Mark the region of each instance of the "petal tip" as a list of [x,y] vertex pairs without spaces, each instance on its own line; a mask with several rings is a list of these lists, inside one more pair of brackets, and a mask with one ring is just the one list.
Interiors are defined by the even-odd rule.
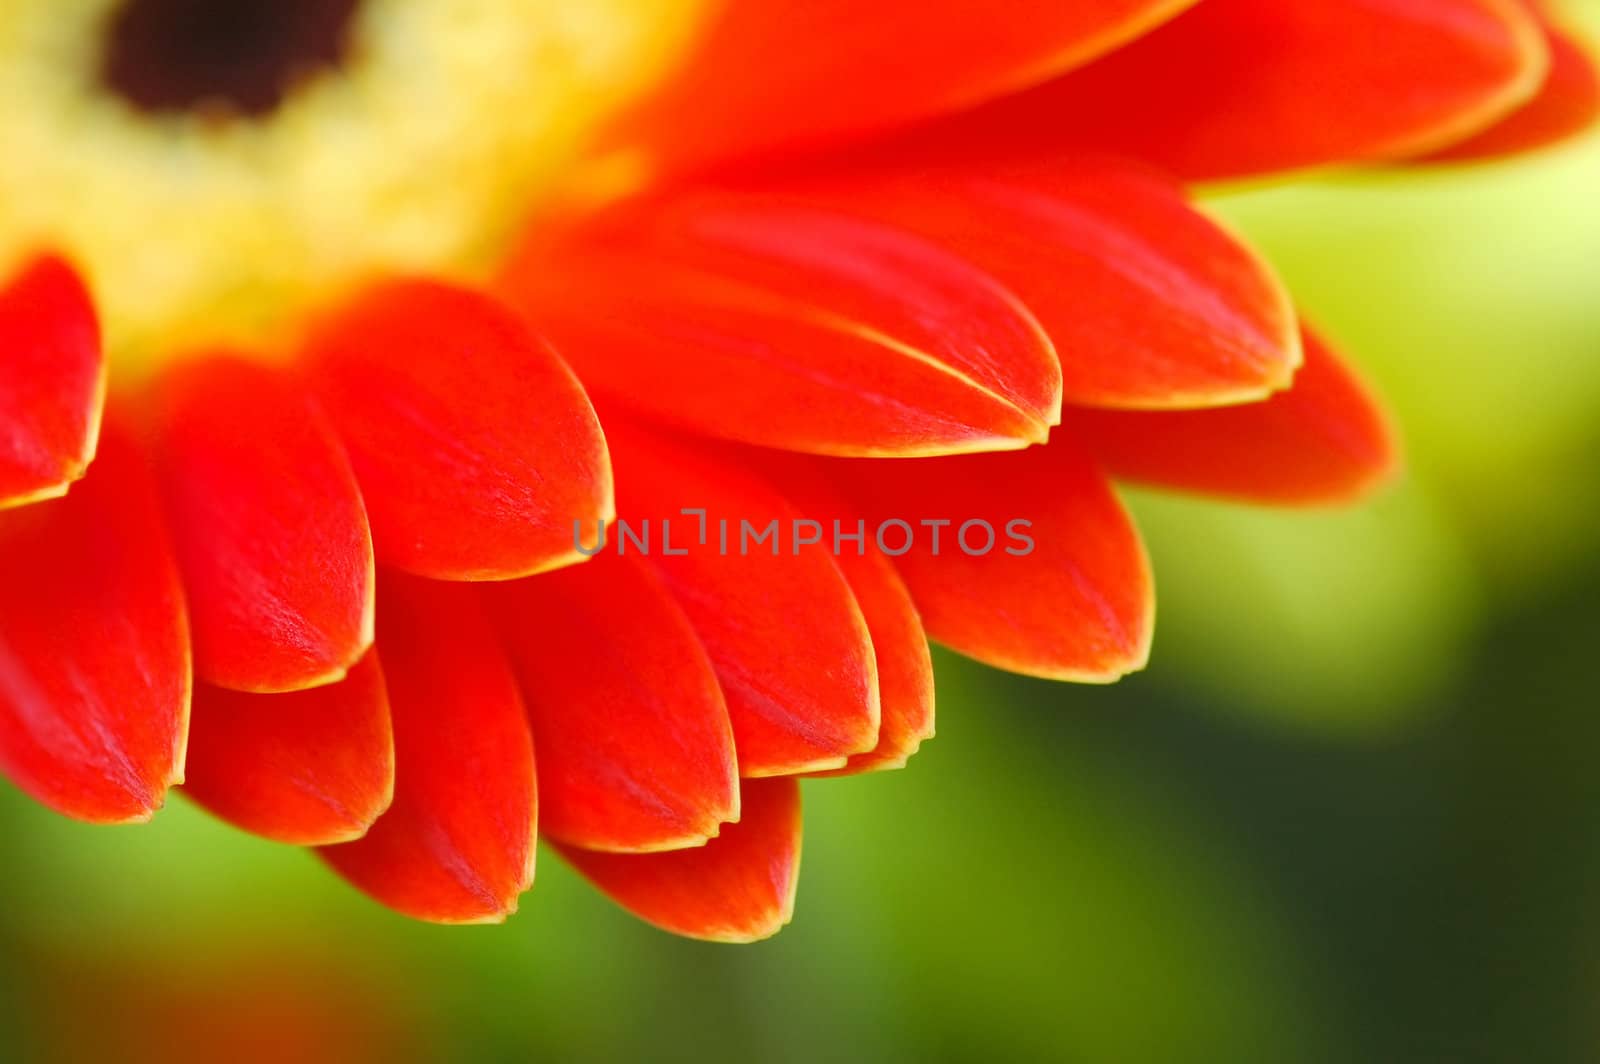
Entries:
[[141,788],[136,794],[132,789],[124,791],[130,802],[128,807],[102,816],[82,816],[68,813],[88,822],[114,826],[130,826],[150,823],[166,806],[168,788],[163,785],[152,789]]
[[54,483],[9,496],[0,497],[0,511],[8,509],[18,508],[65,497],[74,483],[81,478],[81,472],[78,476],[68,477]]
[[793,903],[792,898],[788,905],[774,911],[770,918],[748,928],[740,929],[733,929],[704,936],[702,941],[733,945],[747,945],[771,939],[791,923],[793,916]]
[[372,829],[393,804],[395,791],[391,757],[391,768],[386,778],[384,787],[375,796],[369,808],[349,812],[342,826],[333,829],[333,835],[319,841],[297,843],[304,846],[319,845],[335,845],[347,842],[352,842],[365,838]]
[[[818,758],[806,761],[773,765],[765,765],[755,768],[745,768],[740,771],[744,779],[760,779],[788,777],[826,771],[844,767],[848,762],[849,754]],[[867,750],[858,750],[853,753],[863,753]]]

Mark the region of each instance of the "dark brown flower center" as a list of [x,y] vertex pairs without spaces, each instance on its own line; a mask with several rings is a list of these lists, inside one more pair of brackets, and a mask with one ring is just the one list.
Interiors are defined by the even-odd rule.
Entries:
[[125,0],[108,21],[102,70],[104,84],[137,107],[151,112],[220,111],[255,117],[269,115],[305,80],[338,67],[346,55],[350,27],[361,0]]

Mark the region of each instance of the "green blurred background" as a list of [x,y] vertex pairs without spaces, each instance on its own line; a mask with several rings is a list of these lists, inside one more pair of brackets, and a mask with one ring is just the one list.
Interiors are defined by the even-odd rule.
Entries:
[[[940,732],[905,772],[808,785],[805,866],[796,921],[774,941],[747,948],[681,942],[632,921],[546,854],[524,911],[503,928],[444,929],[410,923],[361,898],[303,853],[247,838],[178,801],[144,829],[96,829],[63,821],[0,787],[0,1058],[155,1060],[698,1060],[1218,1062],[1414,1061],[1575,1062],[1600,1056],[1600,289],[1600,139],[1506,165],[1319,178],[1266,189],[1217,191],[1209,200],[1271,255],[1311,317],[1364,365],[1400,411],[1410,462],[1406,481],[1370,506],[1346,512],[1265,511],[1133,493],[1157,565],[1162,612],[1151,669],[1109,690],[1028,682],[940,656]],[[1573,7],[1600,31],[1600,3]]]

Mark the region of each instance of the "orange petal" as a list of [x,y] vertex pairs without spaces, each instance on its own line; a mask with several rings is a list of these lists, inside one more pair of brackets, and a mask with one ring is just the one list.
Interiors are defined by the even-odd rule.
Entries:
[[924,239],[870,219],[753,193],[706,189],[630,206],[557,247],[529,248],[507,282],[594,392],[653,419],[744,442],[829,454],[909,455],[1014,448],[1042,440],[1060,415],[1060,369],[1046,336],[1012,294],[965,260]]
[[[876,748],[880,716],[877,670],[869,630],[850,587],[832,558],[820,550],[789,551],[789,531],[803,513],[754,474],[657,436],[624,429],[608,419],[623,492],[620,517],[635,534],[653,535],[648,558],[692,623],[710,657],[727,701],[742,776],[767,776],[841,767],[849,756]],[[637,550],[620,526],[610,531],[607,550],[624,554]],[[683,507],[705,510],[705,540],[701,543],[699,519],[681,514]],[[781,541],[756,538],[774,522]]]
[[866,522],[867,547],[890,555],[909,588],[930,636],[953,649],[1000,668],[1046,678],[1090,682],[1108,682],[1145,664],[1153,623],[1153,594],[1147,559],[1136,530],[1097,464],[1060,430],[1047,446],[1012,455],[963,456],[912,462],[832,462],[827,468],[849,489]]
[[0,509],[59,496],[84,474],[95,454],[105,393],[105,371],[98,323],[89,295],[72,269],[57,257],[38,257],[0,290]]
[[324,845],[361,837],[391,802],[394,782],[394,751],[385,681],[375,653],[369,652],[341,682],[304,691],[272,695],[248,694],[202,684],[196,687],[185,794],[219,817],[249,832],[294,845]]
[[792,915],[799,868],[801,837],[799,784],[788,778],[767,780],[746,780],[742,787],[741,820],[701,847],[651,854],[610,854],[557,845],[558,850],[576,869],[621,906],[662,930],[689,937],[724,942],[748,942],[770,937],[788,923]]
[[509,310],[477,293],[424,280],[381,284],[363,293],[315,332],[306,354],[311,380],[347,444],[365,499],[379,560],[412,573],[440,579],[505,579],[550,569],[576,560],[570,544],[570,521],[609,518],[613,512],[610,469],[600,428],[583,390],[564,363]]
[[850,167],[777,186],[800,202],[817,203],[886,222],[924,236],[962,256],[1014,292],[1037,318],[1057,349],[1068,403],[1137,408],[1183,408],[1243,401],[1286,386],[1301,356],[1293,306],[1283,286],[1262,258],[1192,206],[1180,185],[1162,175],[1127,162],[1085,156],[1057,159],[1045,165],[893,160],[885,166]]
[[834,559],[848,580],[871,633],[879,681],[881,716],[878,743],[872,751],[852,756],[843,768],[816,773],[820,776],[846,775],[902,767],[926,739],[934,736],[934,679],[927,637],[908,589],[890,562],[875,551],[860,557],[845,550]]
[[648,567],[636,558],[606,555],[580,566],[489,589],[489,601],[517,672],[537,746],[542,830],[547,837],[589,849],[634,852],[695,846],[716,833],[723,822],[738,819],[738,771],[728,711],[709,658],[684,613]]
[[346,454],[321,410],[288,379],[274,370],[225,355],[182,364],[163,378],[155,394],[159,463],[169,522],[190,605],[197,677],[214,685],[263,693],[302,689],[339,679],[372,645],[374,579],[372,545],[360,493]]
[[168,786],[182,780],[190,695],[190,649],[180,581],[162,525],[152,477],[129,434],[108,425],[93,472],[66,498],[0,514],[0,768],[21,788],[58,812],[92,822],[143,821],[162,806]]
[[1113,475],[1163,486],[1272,503],[1318,503],[1350,501],[1391,478],[1398,468],[1398,446],[1389,422],[1375,397],[1327,345],[1308,330],[1303,335],[1306,359],[1291,389],[1260,402],[1213,410],[1160,412],[1070,411],[1068,426]]
[[961,159],[999,154],[1037,155],[1045,144],[1116,151],[1158,164],[1188,179],[1214,179],[1352,160],[1416,155],[1466,138],[1505,116],[1533,96],[1544,79],[1549,57],[1536,23],[1511,0],[1207,0],[1126,48],[1056,81],[932,128],[918,136]]
[[677,76],[623,122],[609,144],[644,151],[655,164],[677,169],[768,150],[832,140],[910,120],[953,111],[1048,78],[1116,47],[1188,5],[1194,0],[1034,0],[997,7],[981,0],[941,0],[936,4],[894,0],[815,0],[807,4],[727,3]]
[[1432,156],[1436,160],[1466,160],[1508,155],[1554,144],[1591,128],[1600,117],[1600,73],[1582,45],[1551,21],[1543,3],[1521,0],[1541,26],[1552,61],[1541,88],[1532,99],[1494,125],[1466,141],[1459,142]]
[[872,643],[878,677],[880,722],[877,746],[872,751],[851,756],[844,767],[808,774],[823,777],[903,767],[924,740],[934,736],[934,679],[927,637],[908,589],[890,561],[875,550],[857,554],[848,540],[837,550],[831,539],[835,521],[853,531],[858,514],[833,488],[814,460],[793,454],[742,448],[729,452],[729,460],[748,463],[821,526],[821,530],[806,529],[806,535],[818,537],[819,542],[801,549],[828,551],[848,583],[867,624]]
[[395,779],[393,803],[362,838],[318,851],[331,866],[354,885],[391,908],[416,918],[444,923],[499,922],[516,909],[517,899],[533,879],[536,810],[533,747],[515,680],[494,633],[468,587],[426,582],[388,571],[383,574],[379,605],[379,648],[386,674],[394,733]]

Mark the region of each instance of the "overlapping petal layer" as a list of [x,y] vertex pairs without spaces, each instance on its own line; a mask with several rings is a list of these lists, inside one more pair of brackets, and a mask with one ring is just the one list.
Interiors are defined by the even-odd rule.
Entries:
[[504,579],[549,569],[577,560],[570,541],[570,521],[579,517],[591,522],[612,515],[611,472],[601,431],[584,391],[562,361],[511,311],[480,293],[425,281],[396,281],[372,287],[319,326],[305,353],[309,379],[345,441],[362,489],[380,561],[409,572],[438,579]]
[[379,605],[379,646],[387,681],[394,735],[395,777],[393,803],[362,838],[318,851],[339,874],[390,908],[421,919],[447,923],[499,922],[516,909],[517,897],[532,884],[535,857],[536,791],[532,741],[514,677],[494,632],[470,589],[384,572]]
[[167,512],[189,602],[198,678],[219,686],[259,692],[295,690],[337,680],[369,649],[373,638],[374,560],[364,505],[345,451],[321,410],[285,374],[238,358],[220,354],[180,364],[159,383],[153,403],[160,471]]
[[58,257],[44,256],[31,262],[0,288],[0,440],[0,509],[58,496],[85,473],[95,453],[104,399],[106,371],[96,315],[88,294],[72,269]]
[[1364,159],[1416,155],[1468,137],[1527,102],[1543,82],[1550,56],[1535,21],[1512,0],[1206,0],[1138,41],[1061,79],[919,131],[914,139],[949,157],[1036,157],[1061,148],[1111,150],[1154,163],[1189,179],[1215,179]]
[[834,557],[846,578],[865,619],[872,640],[879,683],[880,723],[877,745],[868,752],[851,756],[843,768],[816,773],[820,776],[841,775],[901,767],[934,732],[934,678],[926,633],[905,583],[887,560],[873,551],[861,556],[845,549]]
[[491,608],[518,674],[538,751],[541,828],[546,837],[594,850],[636,852],[693,846],[718,833],[721,823],[738,819],[738,769],[728,712],[712,664],[685,615],[645,561],[608,554],[581,565],[487,590]]
[[1149,564],[1138,534],[1097,463],[1065,432],[1059,429],[1048,445],[1013,455],[958,456],[913,463],[831,462],[828,470],[844,486],[867,522],[870,545],[893,558],[933,639],[998,668],[1054,679],[1104,683],[1143,666],[1148,656],[1154,606]]
[[190,647],[181,586],[161,517],[152,476],[132,435],[123,426],[107,425],[93,470],[67,497],[0,514],[0,769],[25,791],[60,813],[91,822],[143,821],[162,806],[168,787],[183,778],[191,683]]
[[[649,559],[690,620],[709,655],[726,698],[742,776],[767,776],[841,767],[849,757],[877,747],[881,707],[874,650],[866,621],[846,578],[826,551],[791,551],[790,531],[803,512],[754,474],[675,441],[631,428],[611,433],[622,494],[618,519],[630,523],[633,536],[650,535]],[[616,551],[640,550],[620,525],[607,548]],[[704,510],[703,520],[682,514],[683,509]],[[668,543],[667,527],[678,539]]]
[[633,914],[667,931],[696,938],[727,942],[747,942],[769,937],[785,926],[792,914],[800,860],[801,818],[799,786],[792,778],[743,781],[740,819],[704,846],[654,854],[611,854],[557,846],[564,857],[597,887]]
[[957,109],[1036,83],[1110,50],[1177,13],[1195,0],[1029,0],[1008,3],[1002,12],[983,0],[942,0],[935,4],[898,0],[858,3],[847,0],[823,0],[806,4],[726,3],[676,77],[656,92],[615,131],[610,143],[644,153],[652,165],[677,170],[765,151],[823,142]]
[[802,455],[729,446],[722,453],[730,465],[750,467],[771,483],[781,485],[783,493],[809,520],[787,528],[784,549],[828,553],[849,585],[869,630],[877,672],[880,709],[878,742],[872,750],[851,756],[843,767],[809,773],[820,778],[902,767],[934,730],[934,678],[927,636],[909,590],[889,559],[871,546],[869,533],[858,529],[859,513],[828,480],[822,465]]
[[803,204],[821,205],[894,225],[934,241],[982,269],[1019,297],[1054,342],[1068,403],[1137,408],[1180,408],[1242,401],[1285,386],[1300,358],[1294,311],[1285,289],[1262,258],[1192,206],[1179,184],[1138,164],[1095,156],[1061,157],[1042,163],[923,159],[891,149],[868,165],[848,161],[808,177],[768,180],[765,185]]
[[190,738],[190,765],[183,793],[218,816],[256,835],[295,845],[324,845],[360,838],[389,806],[394,791],[394,749],[386,684],[375,652],[369,652],[340,682],[294,693],[266,695],[242,693],[202,684],[196,688]]
[[1451,145],[1431,157],[1440,160],[1459,161],[1493,157],[1531,150],[1558,142],[1591,127],[1600,116],[1600,72],[1583,48],[1553,21],[1546,5],[1538,0],[1520,0],[1540,24],[1550,56],[1550,66],[1537,95],[1503,119],[1469,139]]
[[1359,378],[1325,343],[1307,329],[1304,335],[1306,358],[1292,388],[1259,402],[1212,410],[1153,412],[1129,412],[1077,409],[1069,411],[1066,426],[1113,475],[1162,486],[1269,503],[1321,503],[1351,501],[1396,473],[1399,446],[1387,417]]
[[1012,294],[970,263],[936,244],[898,228],[840,211],[753,192],[705,188],[639,204],[590,226],[558,247],[529,248],[505,282],[597,395],[673,425],[745,442],[832,454],[914,455],[1011,448],[1042,440],[1060,415],[1060,370],[1048,339]]

